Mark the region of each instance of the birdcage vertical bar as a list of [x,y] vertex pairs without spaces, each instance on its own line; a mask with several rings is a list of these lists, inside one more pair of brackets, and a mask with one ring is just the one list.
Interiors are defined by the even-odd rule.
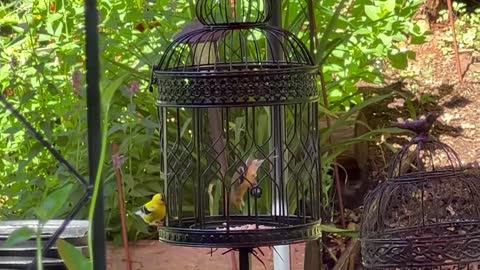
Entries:
[[[275,203],[276,210],[280,210],[280,215],[284,216],[288,216],[288,195],[284,181],[286,176],[288,178],[288,170],[283,170],[285,162],[288,158],[287,153],[285,153],[283,145],[285,136],[285,128],[282,117],[286,117],[284,110],[284,106],[277,105],[273,107],[272,112],[274,136],[274,143],[277,150],[276,155],[277,156],[276,161],[275,172],[276,176],[275,180],[280,189],[279,199]],[[276,246],[275,248],[278,252],[274,253],[274,270],[286,270],[290,268],[290,251],[289,246]],[[282,0],[271,0],[271,16],[269,23],[272,27],[282,27]],[[268,56],[280,62],[283,60],[281,41],[276,38],[271,38],[272,50]]]
[[[168,169],[168,150],[167,152],[168,145],[168,141],[167,132],[168,134],[167,125],[167,107],[158,107],[158,115],[160,126],[159,125],[160,142],[159,147],[160,145],[160,160],[162,168],[160,173],[163,174],[163,179],[164,183],[163,192],[167,201],[167,208],[169,213],[176,213],[176,210],[174,210],[175,204],[171,203],[172,202],[171,197],[169,193],[168,182],[169,184]],[[165,219],[165,226],[169,226],[170,222],[170,216]]]
[[310,191],[316,193],[316,199],[311,207],[312,211],[312,218],[316,220],[319,219],[323,222],[322,211],[323,200],[322,187],[321,163],[320,144],[319,145],[320,138],[320,130],[319,123],[315,117],[319,114],[318,109],[319,103],[317,101],[312,104],[312,108],[313,112],[312,116],[314,135],[312,142],[314,149],[313,154],[314,152],[314,162],[315,176],[316,178],[313,184],[314,190]]
[[[85,0],[85,7],[86,48],[86,66],[87,98],[88,147],[90,184],[95,185],[96,178],[99,164],[102,138],[101,125],[101,109],[99,83],[100,78],[99,59],[98,19],[97,0]],[[101,183],[95,207],[94,216],[90,228],[94,228],[92,233],[93,237],[93,254],[91,254],[93,261],[95,270],[102,270],[106,269],[105,256],[106,258],[105,241],[104,214],[103,189]]]
[[196,164],[194,174],[193,190],[195,205],[195,213],[196,223],[200,225],[203,229],[205,224],[204,199],[204,186],[202,174],[201,156],[202,156],[201,150],[202,138],[202,126],[200,122],[201,119],[200,108],[193,108],[193,127],[194,147],[194,151],[196,158]]

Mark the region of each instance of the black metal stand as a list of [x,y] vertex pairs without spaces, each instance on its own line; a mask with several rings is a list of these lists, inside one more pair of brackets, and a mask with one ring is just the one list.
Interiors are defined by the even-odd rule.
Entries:
[[[99,165],[102,138],[100,117],[101,113],[100,82],[100,67],[98,29],[98,21],[97,0],[87,0],[85,3],[85,18],[86,40],[86,67],[87,99],[88,143],[89,166],[90,184],[95,187],[95,183]],[[106,242],[104,218],[103,184],[101,184],[96,203],[94,215],[92,222],[93,234],[93,254],[91,254],[93,261],[93,270],[102,270],[106,269],[106,251],[105,240]]]
[[240,248],[239,251],[239,270],[250,270],[251,268],[250,261],[250,257],[249,259],[250,253],[254,250],[251,248]]

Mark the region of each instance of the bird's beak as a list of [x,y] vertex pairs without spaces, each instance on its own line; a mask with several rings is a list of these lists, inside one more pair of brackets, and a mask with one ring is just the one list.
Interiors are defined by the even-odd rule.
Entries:
[[134,213],[142,218],[144,218],[145,215],[140,209],[135,212]]
[[256,164],[257,168],[261,166],[266,159],[261,159],[263,160],[257,160]]

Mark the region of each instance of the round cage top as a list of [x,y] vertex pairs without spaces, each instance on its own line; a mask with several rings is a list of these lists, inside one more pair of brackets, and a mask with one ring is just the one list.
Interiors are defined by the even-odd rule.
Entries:
[[317,83],[316,78],[318,70],[311,56],[303,43],[293,34],[285,30],[263,24],[232,24],[218,25],[214,27],[206,26],[197,22],[185,29],[170,45],[163,54],[159,64],[153,67],[152,82],[158,85],[158,104],[174,106],[241,106],[287,104],[313,101],[318,99]]
[[[363,263],[366,269],[397,269],[396,267],[413,267],[405,269],[418,269],[414,267],[429,267],[476,262],[480,261],[480,210],[480,178],[463,170],[459,158],[452,148],[429,137],[428,133],[438,115],[430,113],[425,119],[395,125],[412,131],[417,134],[395,157],[389,169],[389,179],[378,186],[365,199],[360,235],[362,242],[362,251]],[[436,268],[420,268],[424,269],[438,269]],[[464,269],[462,268],[447,268],[451,269]]]
[[387,177],[392,181],[396,181],[409,179],[408,175],[420,172],[462,171],[462,164],[456,152],[449,146],[437,140],[428,134],[430,129],[438,117],[438,113],[431,113],[424,119],[402,123],[395,123],[395,126],[412,131],[416,134],[411,141],[402,147],[402,149],[394,156],[393,160],[389,166]]
[[196,6],[196,15],[202,24],[211,26],[245,24],[264,24],[270,19],[271,15],[270,11],[271,7],[271,0],[199,0]]

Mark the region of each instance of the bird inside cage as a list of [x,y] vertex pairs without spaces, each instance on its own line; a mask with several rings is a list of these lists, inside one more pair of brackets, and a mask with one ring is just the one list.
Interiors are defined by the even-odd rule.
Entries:
[[260,167],[264,163],[265,159],[252,159],[254,160],[249,160],[244,164],[247,166],[241,166],[237,169],[232,178],[232,182],[230,196],[230,201],[236,210],[242,210],[245,205],[244,198],[248,190],[250,190],[258,185],[257,180],[257,172]]

